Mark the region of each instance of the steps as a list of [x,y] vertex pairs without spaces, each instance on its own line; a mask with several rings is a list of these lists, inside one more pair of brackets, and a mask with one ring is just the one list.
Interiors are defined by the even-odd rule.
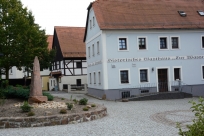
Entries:
[[192,98],[192,94],[187,93],[183,92],[180,92],[175,91],[171,92],[153,93],[140,95],[133,97],[127,99],[130,101],[138,101],[153,100],[157,100],[172,99],[179,99],[188,98]]

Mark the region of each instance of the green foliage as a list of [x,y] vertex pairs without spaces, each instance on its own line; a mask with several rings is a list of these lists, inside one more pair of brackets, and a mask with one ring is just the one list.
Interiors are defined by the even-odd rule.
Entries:
[[61,98],[61,100],[64,100],[64,98]]
[[88,99],[84,98],[82,99],[80,99],[79,102],[80,105],[86,105],[88,101]]
[[67,112],[67,110],[65,109],[61,109],[60,112],[60,114],[66,114]]
[[72,94],[70,97],[70,100],[72,100]]
[[83,110],[84,111],[88,111],[90,109],[88,107],[84,107]]
[[28,112],[27,116],[34,116],[36,114],[32,111]]
[[17,87],[10,86],[5,90],[4,91],[4,96],[7,98],[17,98],[25,100],[29,98],[29,93],[31,92],[27,89],[24,89],[20,87],[19,88]]
[[77,99],[73,99],[73,100],[75,103],[76,105],[78,102],[78,100]]
[[191,109],[193,110],[191,111],[195,113],[195,119],[193,120],[193,124],[191,125],[187,125],[187,129],[188,129],[187,131],[183,131],[181,128],[180,124],[177,124],[177,126],[179,129],[179,135],[184,136],[204,136],[204,100],[203,98],[199,98],[199,102],[197,103],[193,101],[190,101],[190,102],[192,105]]
[[96,105],[95,104],[91,104],[91,107],[96,107]]
[[73,104],[71,103],[66,103],[67,107],[68,110],[72,110],[73,106]]
[[1,60],[0,67],[2,67],[5,75],[6,75],[6,79],[9,79],[9,75],[8,73],[10,68],[14,66],[16,66],[20,71],[22,67],[22,66],[26,66],[27,70],[33,71],[32,70],[33,65],[32,64],[35,56],[38,56],[40,62],[41,68],[48,68],[50,65],[55,55],[55,51],[53,50],[49,50],[48,48],[47,37],[45,33],[45,30],[41,29],[39,25],[35,23],[35,19],[31,11],[29,11],[26,7],[24,8],[20,0],[1,0],[0,5],[1,12],[0,13],[0,52],[3,53],[3,57],[1,57]]
[[51,96],[51,94],[47,92],[43,92],[43,96],[47,96],[48,100],[49,101],[53,101],[54,98],[52,94]]
[[23,112],[30,112],[33,107],[29,105],[30,104],[26,101],[24,101],[23,105],[19,108],[21,108]]

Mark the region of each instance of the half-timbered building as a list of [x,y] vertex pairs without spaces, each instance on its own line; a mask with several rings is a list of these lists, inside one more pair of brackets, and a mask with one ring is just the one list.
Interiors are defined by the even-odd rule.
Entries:
[[68,89],[68,85],[74,85],[79,86],[83,85],[87,83],[87,76],[86,78],[87,72],[87,67],[86,58],[85,45],[83,41],[83,39],[85,28],[83,27],[60,27],[60,26],[54,28],[54,32],[53,43],[52,48],[56,50],[56,55],[55,60],[52,64],[52,70],[50,74],[51,76],[49,83],[50,83],[50,89],[60,90],[64,89]]

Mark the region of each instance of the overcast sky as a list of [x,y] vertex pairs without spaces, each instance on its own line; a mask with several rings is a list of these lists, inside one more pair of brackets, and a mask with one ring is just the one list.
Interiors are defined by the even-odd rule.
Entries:
[[35,18],[35,22],[41,26],[42,28],[46,30],[46,34],[54,35],[53,34],[54,30],[54,26],[74,26],[85,27],[86,20],[87,14],[87,8],[91,2],[95,0],[21,0],[22,4],[28,8],[30,10],[31,10]]

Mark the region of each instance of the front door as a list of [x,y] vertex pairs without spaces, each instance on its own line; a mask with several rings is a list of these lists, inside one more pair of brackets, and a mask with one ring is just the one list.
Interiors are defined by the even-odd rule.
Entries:
[[158,88],[159,92],[168,92],[168,73],[167,75],[168,70],[166,69],[158,69]]

